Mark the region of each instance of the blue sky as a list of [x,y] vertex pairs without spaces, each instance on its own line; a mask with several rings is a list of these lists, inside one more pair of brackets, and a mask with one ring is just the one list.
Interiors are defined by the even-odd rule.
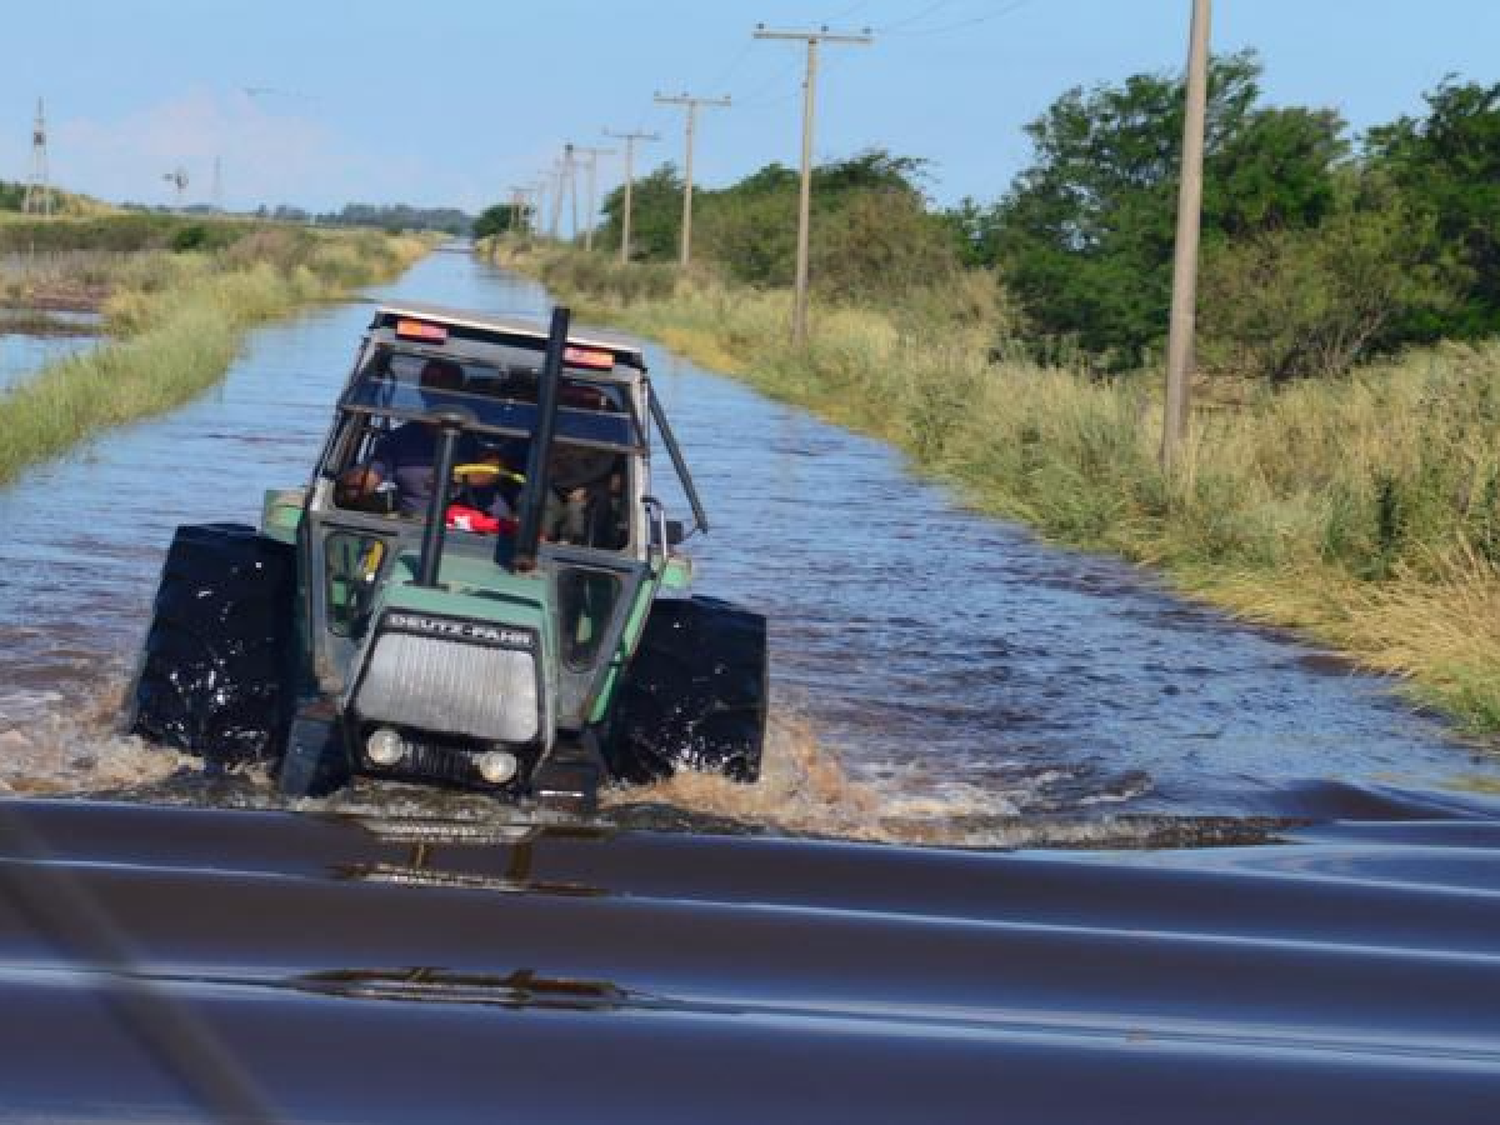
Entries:
[[[643,148],[641,166],[682,158],[682,113],[652,104],[653,91],[733,96],[733,109],[703,111],[696,170],[700,184],[725,184],[774,159],[795,166],[799,150],[802,46],[751,40],[753,25],[874,29],[872,47],[828,47],[821,73],[816,153],[826,159],[874,146],[932,161],[931,193],[941,202],[997,198],[1030,155],[1022,127],[1065,88],[1184,65],[1189,0],[536,0],[403,0],[55,0],[37,5],[13,0],[5,15],[6,61],[0,69],[0,179],[25,178],[35,98],[47,99],[54,181],[114,200],[170,201],[163,174],[180,165],[190,173],[189,200],[208,200],[215,155],[223,160],[225,201],[232,209],[282,201],[322,209],[351,200],[479,207],[503,197],[508,185],[534,181],[566,141],[600,145],[600,129],[655,129],[663,141]],[[1214,50],[1260,49],[1268,101],[1337,107],[1357,129],[1421,109],[1421,94],[1450,72],[1491,84],[1500,68],[1500,3],[1483,0],[1216,0]],[[615,183],[619,166],[605,162],[600,180]]]

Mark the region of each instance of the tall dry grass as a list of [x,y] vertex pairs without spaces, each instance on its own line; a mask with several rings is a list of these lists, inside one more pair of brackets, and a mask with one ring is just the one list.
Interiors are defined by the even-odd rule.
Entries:
[[[1336,380],[1311,381],[1279,392],[1253,388],[1235,405],[1202,408],[1195,416],[1181,474],[1167,478],[1158,465],[1161,411],[1157,380],[1144,377],[1099,381],[1078,372],[991,359],[992,325],[950,314],[961,302],[926,295],[926,322],[871,310],[815,309],[813,339],[804,352],[789,344],[790,295],[730,287],[708,276],[685,280],[658,296],[611,284],[610,270],[558,268],[556,251],[539,251],[517,264],[539,274],[586,313],[614,321],[830,420],[893,442],[923,471],[953,483],[967,504],[1028,523],[1063,544],[1113,551],[1165,570],[1189,591],[1258,621],[1295,627],[1341,649],[1367,666],[1408,678],[1413,692],[1477,733],[1500,731],[1500,344],[1434,348]],[[568,288],[580,276],[593,278],[592,288]]]

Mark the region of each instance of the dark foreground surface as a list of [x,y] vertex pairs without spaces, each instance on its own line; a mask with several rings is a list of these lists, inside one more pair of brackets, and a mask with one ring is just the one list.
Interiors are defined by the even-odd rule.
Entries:
[[[1422,800],[1366,790],[1367,821],[1281,830],[1263,846],[1150,852],[970,852],[764,838],[471,824],[74,802],[7,802],[0,868],[0,1105],[7,1120],[205,1120],[193,1086],[212,1078],[147,1045],[164,1007],[200,1020],[278,1120],[374,1122],[456,1121],[1219,1122],[1493,1122],[1500,1092],[1500,811],[1482,801]],[[70,957],[86,940],[34,896],[76,890],[112,917],[153,991],[132,1020],[107,1001],[119,981]]]

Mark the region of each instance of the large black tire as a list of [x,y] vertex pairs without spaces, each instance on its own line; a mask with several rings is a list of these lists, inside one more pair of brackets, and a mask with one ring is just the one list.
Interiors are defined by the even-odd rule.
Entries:
[[759,777],[765,733],[767,705],[767,649],[765,617],[716,599],[660,600],[652,608],[637,651],[618,688],[613,714],[601,745],[612,777],[638,783],[669,776],[679,768],[721,773],[737,781],[754,782]]
[[223,764],[270,759],[280,754],[296,693],[294,635],[295,549],[259,535],[254,528],[231,523],[179,526],[164,565],[128,716],[129,729],[152,742],[203,756],[207,761]]

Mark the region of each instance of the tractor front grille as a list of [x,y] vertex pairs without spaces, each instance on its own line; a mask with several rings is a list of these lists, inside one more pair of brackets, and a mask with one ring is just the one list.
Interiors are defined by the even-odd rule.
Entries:
[[530,744],[541,735],[541,706],[540,681],[534,655],[530,650],[396,631],[382,631],[375,640],[353,704],[363,721],[456,735],[492,743]]

